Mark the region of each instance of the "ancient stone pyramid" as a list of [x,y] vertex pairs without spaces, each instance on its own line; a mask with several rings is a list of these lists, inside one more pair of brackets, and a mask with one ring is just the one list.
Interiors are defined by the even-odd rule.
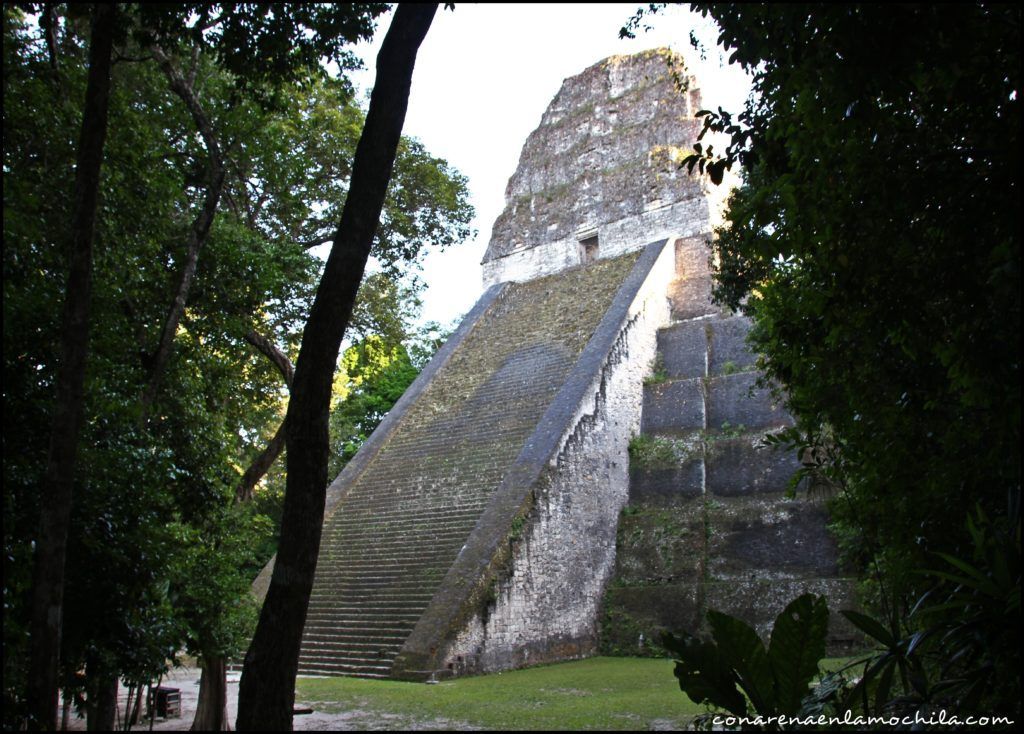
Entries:
[[[485,294],[329,490],[328,512],[300,661],[300,672],[417,679],[489,671],[594,654],[602,637],[626,651],[669,626],[698,627],[709,600],[760,625],[801,588],[845,594],[820,507],[804,512],[780,493],[795,466],[794,457],[765,454],[754,447],[761,434],[790,420],[766,391],[749,392],[757,373],[743,343],[747,323],[711,304],[708,243],[711,230],[709,192],[677,166],[699,133],[697,84],[673,52],[659,50],[602,61],[565,82],[525,145],[484,260]],[[675,458],[654,466],[630,466],[629,443],[638,436],[668,440]]]

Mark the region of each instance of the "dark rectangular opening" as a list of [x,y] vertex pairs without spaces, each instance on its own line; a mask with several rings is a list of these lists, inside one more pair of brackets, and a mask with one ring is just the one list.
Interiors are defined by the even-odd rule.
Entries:
[[580,248],[580,262],[585,265],[593,262],[597,259],[599,246],[598,237],[595,233],[593,236],[580,240],[579,244]]

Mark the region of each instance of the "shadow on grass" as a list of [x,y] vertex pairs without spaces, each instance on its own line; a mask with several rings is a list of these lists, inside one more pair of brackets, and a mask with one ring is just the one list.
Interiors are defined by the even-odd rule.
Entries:
[[622,730],[681,729],[705,709],[692,703],[679,689],[670,660],[601,657],[489,675],[461,678],[433,685],[348,678],[299,678],[297,685],[297,699],[323,713],[354,712],[351,722],[355,728],[399,728],[559,730]]

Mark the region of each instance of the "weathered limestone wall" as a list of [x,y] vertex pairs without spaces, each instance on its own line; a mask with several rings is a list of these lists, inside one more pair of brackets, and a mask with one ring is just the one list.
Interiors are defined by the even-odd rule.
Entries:
[[828,512],[824,502],[786,496],[788,483],[800,465],[796,452],[763,446],[764,435],[793,424],[791,418],[768,390],[757,386],[756,358],[744,341],[751,322],[740,315],[707,314],[677,322],[659,333],[659,374],[645,385],[641,436],[631,456],[629,502],[619,521],[616,568],[603,611],[601,649],[604,654],[665,655],[659,643],[662,631],[706,631],[706,612],[712,608],[741,618],[767,639],[775,618],[790,600],[806,592],[826,595],[831,612],[829,646],[833,654],[847,654],[856,641],[855,631],[837,611],[856,607],[853,580],[844,577],[837,561],[837,548],[827,529]]
[[[632,301],[620,314],[610,313],[621,321],[613,333],[594,336],[610,342],[610,347],[601,344],[602,362],[589,366],[592,372],[584,396],[552,449],[549,462],[533,488],[531,506],[508,539],[510,559],[496,574],[484,603],[461,630],[444,657],[444,668],[455,673],[494,671],[593,654],[597,647],[599,610],[604,589],[614,567],[616,519],[628,496],[628,442],[639,429],[642,382],[656,351],[656,331],[668,321],[669,313],[665,291],[675,272],[674,248],[666,246]],[[575,400],[570,393],[555,399]]]
[[[658,207],[627,219],[603,224],[595,228],[599,242],[599,258],[611,258],[636,249],[638,243],[681,237],[691,237],[707,233],[709,216],[707,199],[702,196]],[[522,282],[580,265],[582,257],[579,237],[571,236],[536,247],[519,249],[501,258],[484,264],[484,284],[488,287],[501,282]]]
[[[496,221],[483,263],[485,285],[506,281],[525,281],[584,262],[581,240],[598,236],[597,258],[614,257],[653,241],[673,236],[691,236],[708,231],[709,211],[702,182],[678,168],[678,161],[690,151],[701,126],[693,117],[701,102],[695,81],[683,71],[682,58],[663,48],[632,56],[611,57],[566,80],[523,147],[518,168],[507,185],[505,210]],[[677,81],[687,89],[677,90]]]

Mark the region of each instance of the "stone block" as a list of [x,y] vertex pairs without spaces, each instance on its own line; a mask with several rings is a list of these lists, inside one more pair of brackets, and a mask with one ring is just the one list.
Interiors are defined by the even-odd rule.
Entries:
[[662,656],[666,654],[659,644],[662,632],[695,631],[700,624],[701,612],[700,587],[696,580],[678,584],[611,588],[606,592],[604,613],[601,622],[600,653],[607,655],[647,655]]
[[709,374],[718,375],[750,370],[755,366],[756,354],[750,351],[745,340],[751,326],[750,321],[743,316],[733,316],[727,318],[710,320],[708,323],[710,331],[709,360]]
[[690,498],[699,496],[703,493],[704,473],[702,458],[698,455],[678,466],[670,467],[631,467],[629,496],[632,503],[643,502],[658,504],[663,504],[681,497]]
[[756,387],[757,373],[746,372],[742,373],[709,378],[708,383],[707,428],[712,432],[728,429],[752,430],[793,424],[792,419],[781,404],[776,402],[768,389]]
[[797,452],[761,445],[761,434],[748,434],[737,438],[708,440],[704,485],[708,494],[728,497],[770,492],[785,492],[789,481],[800,467]]
[[708,538],[708,571],[710,578],[718,580],[780,579],[806,577],[832,577],[838,574],[837,551],[836,546],[826,527],[828,516],[824,505],[803,499],[788,499],[780,495],[762,495],[755,497],[710,499],[707,508]]
[[672,380],[663,383],[645,385],[642,418],[642,432],[646,434],[651,433],[672,433],[679,434],[704,428],[704,408],[703,387],[700,379]]
[[700,498],[689,501],[678,501],[670,505],[631,504],[624,510],[620,518],[616,542],[616,578],[619,583],[630,585],[663,583],[679,583],[699,576],[705,547],[704,503]]
[[677,324],[659,331],[658,336],[658,352],[661,357],[663,366],[670,378],[697,378],[705,375],[707,367],[707,329],[705,321],[691,321]]
[[675,241],[676,271],[681,279],[704,278],[711,279],[711,266],[710,262],[711,252],[710,247],[711,233],[707,233],[691,237],[680,238]]
[[721,307],[713,303],[711,295],[712,285],[710,278],[702,277],[674,281],[669,288],[669,295],[672,317],[678,320],[690,319],[710,314],[715,314],[721,312]]

